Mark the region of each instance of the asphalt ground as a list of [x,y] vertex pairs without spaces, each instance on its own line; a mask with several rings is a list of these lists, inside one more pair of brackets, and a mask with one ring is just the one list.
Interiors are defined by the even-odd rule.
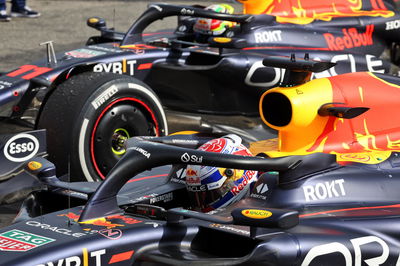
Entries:
[[[92,16],[98,16],[106,19],[108,26],[122,32],[126,31],[138,16],[146,9],[147,5],[154,1],[138,1],[134,0],[116,1],[99,1],[89,0],[83,1],[71,0],[67,1],[55,0],[27,0],[27,4],[33,9],[41,13],[40,18],[14,18],[9,22],[0,22],[0,72],[4,72],[13,70],[21,65],[29,63],[46,56],[46,49],[38,44],[52,40],[54,44],[55,53],[73,49],[78,48],[84,45],[87,39],[91,36],[97,35],[97,31],[86,26],[86,19]],[[0,206],[0,228],[10,224],[18,209],[20,203]],[[167,18],[162,21],[156,23],[148,30],[154,30],[166,28],[175,28],[175,18]],[[196,4],[211,5],[215,1],[163,1],[177,4]],[[241,11],[239,4],[233,4],[236,10]],[[12,4],[8,4],[8,11]]]

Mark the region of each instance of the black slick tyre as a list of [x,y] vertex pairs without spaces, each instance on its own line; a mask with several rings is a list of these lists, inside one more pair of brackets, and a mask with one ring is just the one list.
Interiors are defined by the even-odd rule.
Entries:
[[98,73],[88,72],[71,77],[57,87],[48,97],[43,104],[37,123],[37,127],[47,129],[47,143],[49,155],[49,160],[56,164],[58,176],[69,172],[72,181],[97,181],[105,178],[108,173],[124,152],[122,144],[125,139],[133,136],[144,135],[164,136],[168,133],[166,117],[160,101],[154,92],[144,83],[132,77],[110,73]]

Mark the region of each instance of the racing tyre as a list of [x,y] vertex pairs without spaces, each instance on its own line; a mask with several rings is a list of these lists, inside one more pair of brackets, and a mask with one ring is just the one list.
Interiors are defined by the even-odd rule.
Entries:
[[47,129],[47,143],[50,160],[56,164],[58,176],[69,172],[72,181],[98,181],[105,178],[108,173],[125,151],[123,147],[124,140],[132,136],[147,135],[162,136],[168,133],[166,117],[160,101],[154,92],[144,83],[132,77],[108,73],[94,73],[90,72],[77,75],[70,78],[61,84],[48,96],[43,105],[37,123],[37,127]]

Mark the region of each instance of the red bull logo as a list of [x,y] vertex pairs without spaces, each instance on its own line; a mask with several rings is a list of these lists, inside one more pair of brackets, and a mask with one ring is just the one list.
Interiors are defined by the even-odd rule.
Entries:
[[235,195],[239,194],[248,184],[248,183],[252,181],[253,177],[256,177],[257,173],[257,171],[247,170],[244,174],[242,179],[240,183],[236,186],[231,189],[231,192]]
[[323,34],[326,41],[329,49],[333,51],[339,51],[341,50],[364,46],[368,46],[373,45],[373,39],[374,25],[367,25],[365,33],[359,33],[356,28],[342,29],[343,35],[339,37],[332,34],[328,33]]
[[197,170],[196,172],[195,170],[191,168],[187,168],[186,172],[186,176],[189,177],[194,177],[198,176]]
[[275,16],[278,22],[283,23],[306,24],[312,23],[315,20],[320,20],[329,21],[336,17],[372,16],[389,17],[393,16],[394,12],[387,9],[383,0],[323,0],[319,1],[307,0],[240,0],[238,1],[244,4],[244,12],[247,14],[267,14]]

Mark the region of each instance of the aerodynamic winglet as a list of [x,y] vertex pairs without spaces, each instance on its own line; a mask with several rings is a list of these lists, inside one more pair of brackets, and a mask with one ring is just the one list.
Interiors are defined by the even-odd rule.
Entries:
[[332,116],[340,118],[349,119],[355,118],[369,110],[371,108],[363,107],[359,107],[339,106],[334,106],[335,103],[328,103],[323,105],[319,108],[318,113],[321,116]]

